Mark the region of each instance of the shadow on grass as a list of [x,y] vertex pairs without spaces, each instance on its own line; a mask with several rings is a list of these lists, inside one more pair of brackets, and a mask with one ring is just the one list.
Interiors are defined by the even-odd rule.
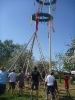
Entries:
[[[22,97],[29,98],[30,98],[30,94],[23,94]],[[36,98],[36,95],[33,95],[33,98]],[[41,94],[39,97],[40,98],[42,98]]]
[[75,100],[73,97],[62,96],[64,97],[60,98],[58,99],[60,100]]
[[0,97],[0,100],[10,100],[8,98],[4,97]]
[[9,95],[11,94],[7,95],[8,94],[0,96],[0,100],[12,100],[10,99],[17,97],[14,95]]

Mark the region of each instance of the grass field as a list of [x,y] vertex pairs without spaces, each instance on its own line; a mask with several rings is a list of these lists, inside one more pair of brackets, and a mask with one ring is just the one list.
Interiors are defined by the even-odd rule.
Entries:
[[[0,97],[0,100],[30,100],[30,90],[28,86],[26,85],[25,89],[23,90],[23,94],[19,96],[17,94],[17,88],[16,86],[15,94],[12,95],[10,91],[10,93],[8,93],[6,88],[5,94]],[[60,95],[59,100],[75,100],[75,85],[73,84],[72,86],[70,83],[70,90],[69,88],[71,97],[67,97],[66,94],[63,81],[60,83],[58,83],[59,95]],[[39,88],[39,100],[45,100],[46,94],[45,93],[45,89],[44,91],[43,86],[42,84]],[[35,90],[33,93],[33,100],[36,100],[35,94]],[[56,97],[54,100],[58,100]],[[49,100],[50,100],[50,99],[49,98]]]

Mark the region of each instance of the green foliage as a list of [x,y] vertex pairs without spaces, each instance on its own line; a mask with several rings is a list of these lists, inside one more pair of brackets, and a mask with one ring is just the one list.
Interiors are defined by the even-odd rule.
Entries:
[[64,54],[61,52],[57,52],[59,53],[55,53],[55,57],[53,69],[57,70],[58,71],[63,71],[63,66],[64,62],[63,64],[64,58]]
[[[27,67],[27,65],[29,66],[30,65],[32,66],[35,58],[33,57],[33,54],[28,65],[29,50],[25,49],[22,54],[21,53],[24,48],[25,45],[20,45],[19,49],[15,50],[12,54],[9,60],[8,60],[8,66],[10,67],[16,61],[16,62],[12,68],[18,69],[21,68],[23,69],[26,70]],[[28,67],[28,72],[30,69],[29,69],[30,67]],[[18,56],[20,57],[18,58]],[[16,61],[16,59],[18,60]],[[21,54],[21,55],[20,54]],[[20,55],[20,56],[19,55]],[[18,59],[17,58],[18,58]]]
[[74,38],[71,42],[71,46],[70,47],[67,51],[65,55],[64,64],[64,69],[69,70],[67,71],[75,70],[75,40]]
[[[5,40],[3,43],[0,39],[0,67],[3,66],[7,66],[7,68],[11,67],[11,66],[15,61],[17,59],[21,52],[24,48],[25,45],[14,44],[12,40]],[[24,66],[26,70],[27,61],[25,60],[27,56],[29,53],[30,52],[26,49],[27,50],[24,50],[23,54],[20,56],[17,62],[14,66],[15,67],[23,67],[24,62],[25,64]],[[33,54],[30,61],[31,66],[32,64],[32,63],[34,60]]]
[[15,48],[12,40],[6,40],[2,43],[1,39],[0,41],[0,66],[6,65],[6,64],[8,60],[11,55],[11,54],[14,50],[14,48]]

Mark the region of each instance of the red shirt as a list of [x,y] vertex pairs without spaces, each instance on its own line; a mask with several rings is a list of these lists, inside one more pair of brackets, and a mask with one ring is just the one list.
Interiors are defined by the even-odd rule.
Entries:
[[69,86],[68,79],[69,78],[64,77],[65,84],[64,82],[65,86]]

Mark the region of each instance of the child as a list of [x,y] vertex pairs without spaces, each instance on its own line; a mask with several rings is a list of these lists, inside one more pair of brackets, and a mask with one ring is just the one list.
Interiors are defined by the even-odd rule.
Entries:
[[65,76],[64,79],[65,84],[64,82],[65,86],[66,91],[68,97],[69,96],[70,96],[69,88],[68,77],[69,76]]

